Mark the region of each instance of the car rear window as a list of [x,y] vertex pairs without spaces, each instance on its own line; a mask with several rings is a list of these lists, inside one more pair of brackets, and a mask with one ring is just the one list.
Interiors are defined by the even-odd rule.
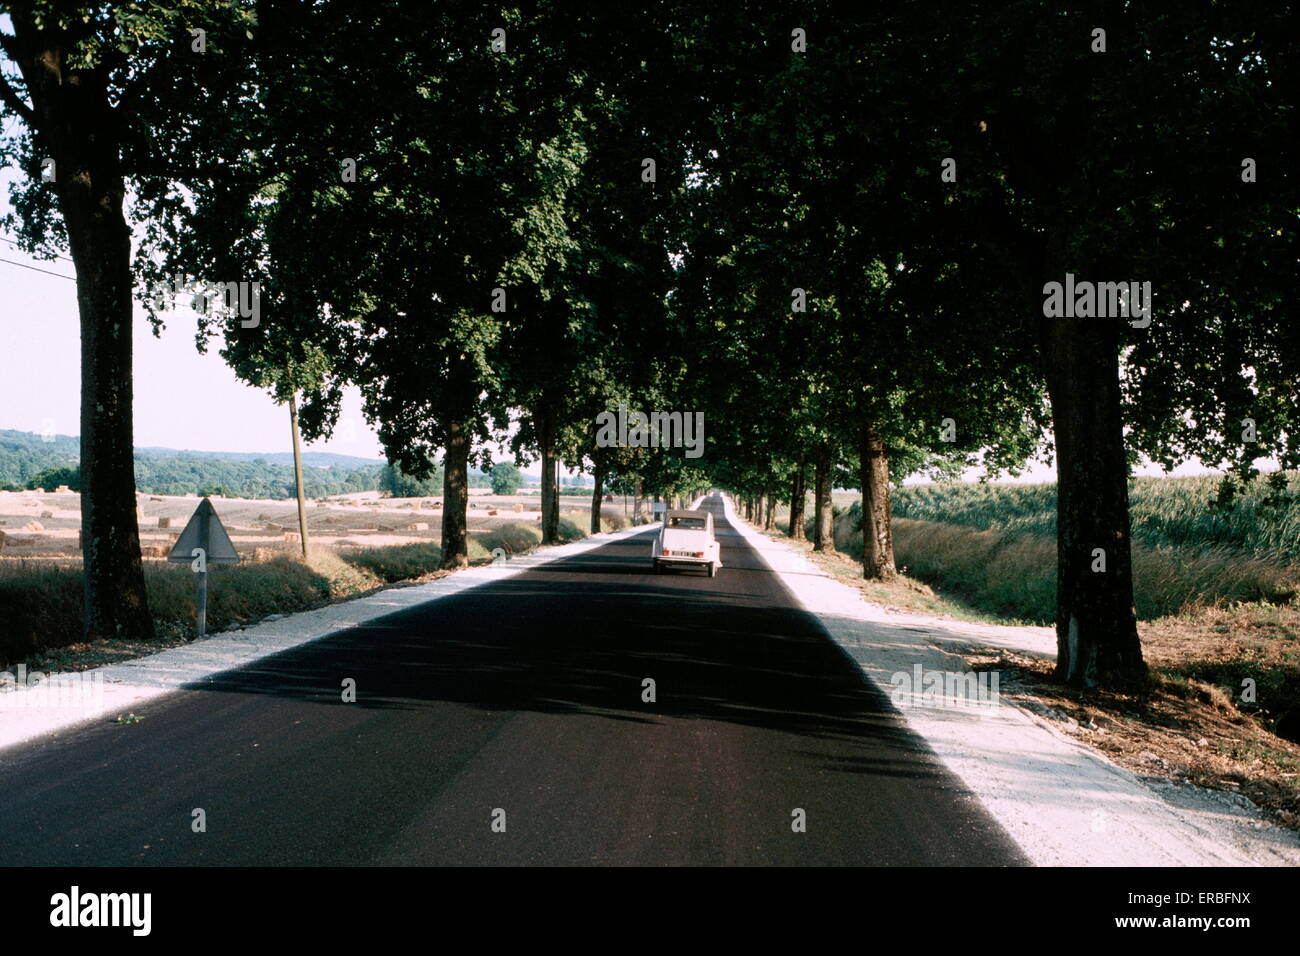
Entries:
[[680,517],[674,517],[670,519],[670,527],[688,529],[695,529],[702,530],[706,529],[706,518]]

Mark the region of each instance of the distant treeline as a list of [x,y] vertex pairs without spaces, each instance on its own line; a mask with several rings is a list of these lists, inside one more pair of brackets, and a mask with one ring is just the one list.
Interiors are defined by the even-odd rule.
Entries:
[[[178,455],[170,457],[135,457],[136,489],[142,493],[160,495],[217,495],[252,498],[291,498],[296,493],[293,467],[261,461],[237,462],[213,458]],[[312,498],[382,489],[385,465],[357,469],[305,467],[303,474],[305,495]],[[32,474],[24,481],[0,478],[0,490],[14,490],[40,488],[51,491],[64,484],[74,491],[80,491],[80,469],[75,463],[56,466]],[[31,470],[6,468],[6,473],[17,471],[19,477]]]
[[[289,498],[295,495],[293,465],[240,455],[227,458],[211,453],[174,452],[152,449],[134,455],[137,491],[155,495],[218,494],[228,497],[265,498]],[[0,431],[0,490],[53,489],[62,484],[79,491],[79,441],[70,436],[42,436],[26,432]],[[426,480],[415,479],[390,466],[378,464],[353,467],[337,464],[327,467],[303,466],[305,496],[312,498],[379,490],[397,497],[442,495],[441,468]],[[489,475],[470,469],[469,487],[491,487]]]

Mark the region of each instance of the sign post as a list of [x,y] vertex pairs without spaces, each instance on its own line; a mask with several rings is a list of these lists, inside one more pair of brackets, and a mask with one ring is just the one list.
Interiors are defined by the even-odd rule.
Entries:
[[197,608],[196,637],[203,637],[206,631],[207,601],[207,564],[234,564],[239,562],[239,556],[209,499],[204,497],[169,553],[167,560],[173,563],[189,563],[197,576]]

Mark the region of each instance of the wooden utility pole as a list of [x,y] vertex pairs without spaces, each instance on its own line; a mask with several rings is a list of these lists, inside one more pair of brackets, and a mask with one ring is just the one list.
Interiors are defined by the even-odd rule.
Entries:
[[302,554],[306,558],[308,554],[308,531],[306,517],[297,409],[296,404],[296,393],[289,400],[290,408],[296,492]]

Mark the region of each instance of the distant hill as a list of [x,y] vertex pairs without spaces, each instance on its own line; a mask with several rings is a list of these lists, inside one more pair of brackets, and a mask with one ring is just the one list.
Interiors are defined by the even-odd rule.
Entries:
[[[178,495],[192,493],[219,492],[231,496],[285,498],[295,494],[291,452],[262,453],[197,451],[151,447],[135,449],[136,488],[144,493]],[[68,483],[66,475],[50,482],[41,477],[59,469],[77,468],[81,459],[78,437],[40,434],[12,430],[0,430],[0,486],[25,487],[31,482]],[[304,492],[311,497],[381,489],[385,461],[325,452],[305,452]]]
[[[149,494],[185,495],[217,492],[231,497],[286,498],[295,496],[292,452],[216,452],[147,447],[134,449],[137,490]],[[375,490],[424,495],[441,495],[441,470],[430,480],[407,489],[408,480],[394,477],[383,460],[325,452],[303,452],[305,495],[313,498]],[[22,488],[34,481],[52,485],[70,483],[66,474],[55,476],[46,473],[79,466],[80,443],[76,436],[48,435],[0,429],[0,487]],[[469,486],[484,487],[491,485],[487,476],[477,469],[470,469]]]
[[76,437],[60,435],[49,435],[48,440],[40,434],[9,430],[0,430],[0,483],[24,484],[33,476],[47,469],[75,465],[79,462],[80,442]]
[[[293,465],[292,452],[255,453],[251,452],[221,452],[184,450],[156,447],[135,448],[135,457],[172,457],[180,455],[198,458],[212,458],[230,461],[263,461],[269,464]],[[302,455],[303,465],[312,467],[357,469],[384,465],[383,459],[372,459],[329,452],[304,451]]]

